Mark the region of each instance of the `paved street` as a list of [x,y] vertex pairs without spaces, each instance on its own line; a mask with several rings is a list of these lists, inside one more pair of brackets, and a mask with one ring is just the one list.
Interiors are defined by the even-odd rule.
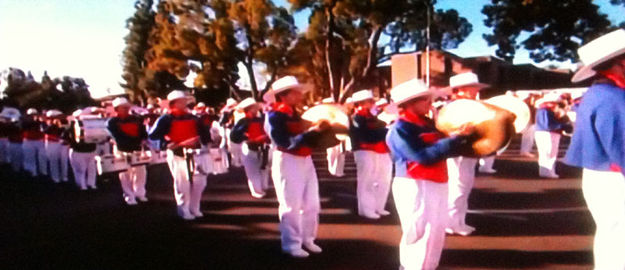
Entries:
[[[237,169],[226,175],[211,177],[202,202],[205,217],[189,223],[177,219],[172,193],[171,180],[166,166],[154,166],[149,169],[148,195],[150,202],[128,207],[122,201],[121,190],[117,179],[99,179],[97,191],[80,192],[71,184],[54,184],[42,179],[32,179],[10,174],[8,167],[2,167],[0,198],[1,207],[0,264],[2,269],[383,269],[398,269],[397,244],[401,235],[398,219],[391,199],[387,208],[394,214],[373,222],[355,215],[355,169],[352,157],[348,158],[345,178],[335,178],[327,175],[323,154],[315,154],[319,174],[322,202],[321,224],[318,243],[325,251],[304,260],[296,260],[280,254],[277,205],[273,192],[266,199],[256,200],[249,195],[242,170]],[[580,189],[580,171],[559,164],[558,169],[563,178],[556,180],[538,179],[536,162],[517,157],[509,152],[497,160],[494,167],[500,172],[492,176],[479,176],[470,199],[470,214],[466,221],[478,230],[470,237],[448,236],[441,262],[441,269],[592,269],[592,233],[594,226],[584,203]]]

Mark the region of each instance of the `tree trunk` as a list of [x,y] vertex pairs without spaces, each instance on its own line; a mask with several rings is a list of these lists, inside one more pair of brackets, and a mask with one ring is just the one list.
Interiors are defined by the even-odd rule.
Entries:
[[334,22],[334,16],[332,10],[336,4],[336,1],[333,1],[331,5],[327,6],[325,10],[326,14],[328,27],[326,35],[325,56],[326,64],[328,72],[329,89],[333,99],[336,101],[338,101],[340,93],[340,89],[336,88],[335,81],[333,67],[332,67],[331,54],[333,47],[333,37],[335,29]]
[[377,66],[378,44],[383,28],[382,26],[376,26],[373,30],[370,40],[370,45],[367,58],[367,63],[363,70],[362,75],[352,77],[345,87],[343,92],[341,94],[340,103],[344,103],[348,96],[353,92],[356,85],[356,80],[369,76],[372,72]]

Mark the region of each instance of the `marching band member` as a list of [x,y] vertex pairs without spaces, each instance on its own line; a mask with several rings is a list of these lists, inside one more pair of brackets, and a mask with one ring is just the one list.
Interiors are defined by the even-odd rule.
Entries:
[[581,47],[578,51],[580,58],[585,65],[579,69],[572,79],[573,82],[579,82],[596,76],[597,80],[586,92],[577,111],[575,130],[565,159],[568,164],[583,168],[582,185],[583,194],[596,225],[594,244],[594,255],[595,269],[625,269],[625,257],[623,251],[625,244],[625,181],[623,168],[625,168],[625,116],[625,58],[625,30],[619,29],[603,36]]
[[7,130],[9,125],[11,124],[9,122],[10,120],[5,113],[4,109],[0,114],[0,163],[4,164],[10,162],[8,149],[9,147],[8,134]]
[[185,220],[192,220],[203,215],[200,209],[201,197],[206,186],[207,174],[200,169],[198,162],[194,162],[191,157],[187,157],[186,149],[199,149],[203,145],[210,143],[210,134],[202,124],[199,119],[189,112],[187,108],[189,97],[185,92],[179,90],[175,90],[168,94],[167,98],[169,102],[169,112],[158,119],[154,126],[150,131],[149,136],[150,140],[168,141],[168,150],[167,155],[168,163],[173,179],[174,193],[178,208],[178,215]]
[[309,90],[292,76],[286,76],[275,81],[269,91],[265,94],[264,98],[267,103],[272,105],[272,109],[268,114],[265,128],[276,148],[273,153],[272,168],[272,176],[279,205],[281,244],[283,252],[297,258],[309,257],[309,253],[302,248],[314,253],[318,253],[323,250],[314,243],[316,236],[319,220],[320,205],[317,174],[311,156],[314,141],[320,132],[330,127],[326,121],[316,125],[305,131],[299,115],[295,110],[295,106],[300,105],[303,100],[303,93]]
[[42,123],[37,119],[38,111],[33,108],[27,109],[27,116],[22,123],[22,127],[24,140],[22,144],[23,158],[23,166],[25,171],[29,173],[31,177],[37,177],[38,175],[47,176],[47,164],[44,139],[45,136],[42,130]]
[[571,130],[572,128],[568,122],[561,119],[565,116],[559,107],[560,96],[556,94],[548,94],[536,103],[537,108],[535,119],[535,138],[538,154],[539,176],[546,178],[559,178],[555,171],[555,166],[559,149],[559,142],[561,137],[561,133],[565,130]]
[[381,215],[387,215],[391,214],[385,208],[389,193],[392,176],[392,161],[390,157],[388,148],[385,141],[387,131],[386,124],[374,116],[372,112],[375,105],[373,93],[369,90],[362,90],[352,94],[352,101],[355,105],[355,110],[351,121],[350,134],[354,157],[357,167],[357,188],[358,210],[359,215],[371,219],[379,219]]
[[[465,220],[468,209],[468,201],[471,190],[473,187],[475,176],[475,168],[478,161],[476,158],[458,156],[447,160],[447,164],[449,176],[449,203],[448,201],[450,222],[449,226],[446,230],[447,233],[467,236],[473,232],[475,228],[466,224]],[[450,78],[450,86],[446,89],[451,89],[453,99],[468,99],[477,100],[479,96],[479,92],[489,85],[480,83],[477,75],[470,72],[455,75]]]
[[[335,146],[327,148],[326,150],[328,166],[328,172],[332,175],[338,177],[343,177],[344,175],[345,156],[346,146],[344,141]],[[333,98],[330,97],[322,100],[321,104],[331,104],[335,103]]]
[[229,98],[226,103],[224,107],[221,111],[221,115],[220,124],[222,128],[222,134],[220,134],[222,138],[221,147],[226,155],[229,151],[231,159],[229,165],[236,167],[241,167],[241,145],[230,141],[230,134],[231,130],[234,125],[234,109],[238,102],[232,98]]
[[[142,151],[143,145],[147,145],[147,132],[143,122],[142,118],[130,114],[130,109],[132,105],[126,98],[118,97],[111,102],[117,116],[110,118],[107,122],[107,129],[115,141],[117,151],[124,155],[129,155],[136,151]],[[139,166],[130,166],[127,171],[119,172],[119,178],[123,193],[124,201],[129,205],[136,205],[138,200],[144,202],[148,201],[145,188],[147,170],[144,164]]]
[[9,142],[8,149],[9,158],[11,165],[12,170],[17,173],[21,171],[22,167],[23,159],[22,146],[23,140],[23,136],[21,128],[19,121],[19,114],[17,113],[10,117],[10,121],[7,127],[7,137]]
[[[45,147],[47,159],[49,162],[50,176],[54,183],[60,183],[62,180],[67,181],[67,175],[68,174],[63,174],[63,162],[67,163],[68,161],[69,150],[62,146],[64,129],[61,125],[60,118],[64,116],[59,110],[51,110],[46,113],[46,115],[48,122],[44,130],[45,138]],[[65,173],[67,169],[67,164],[65,164]]]
[[76,137],[77,134],[74,131],[77,124],[76,120],[80,120],[83,116],[87,116],[94,113],[92,108],[84,108],[86,109],[76,111],[71,115],[76,119],[71,122],[68,133],[68,140],[70,143],[70,147],[69,160],[73,171],[76,184],[81,190],[87,190],[88,188],[96,189],[96,163],[95,159],[97,146],[95,143],[87,143],[82,136]]
[[238,104],[236,109],[241,110],[245,113],[245,117],[237,122],[230,133],[230,138],[232,142],[242,144],[242,161],[248,180],[248,184],[251,194],[255,198],[262,198],[266,195],[266,191],[269,187],[269,172],[267,166],[267,160],[266,155],[268,151],[265,144],[269,142],[269,138],[263,128],[264,118],[258,115],[260,107],[253,98],[247,98]]
[[457,149],[470,143],[469,136],[473,129],[466,126],[454,136],[447,138],[435,129],[434,121],[427,117],[432,105],[432,97],[434,93],[420,80],[414,79],[397,86],[391,90],[392,106],[399,106],[399,119],[391,125],[386,139],[392,158],[395,163],[395,175],[393,182],[392,190],[403,234],[399,244],[401,269],[407,270],[426,269],[436,269],[443,249],[448,218],[447,213],[448,188],[447,183],[448,179],[446,158],[456,155]]
[[527,98],[524,99],[524,102],[527,104],[530,111],[530,122],[528,126],[522,133],[520,152],[521,155],[531,158],[535,158],[535,155],[531,153],[532,148],[534,144],[535,139],[534,134],[535,136],[535,120],[536,110],[535,103],[537,98],[537,94],[529,94]]

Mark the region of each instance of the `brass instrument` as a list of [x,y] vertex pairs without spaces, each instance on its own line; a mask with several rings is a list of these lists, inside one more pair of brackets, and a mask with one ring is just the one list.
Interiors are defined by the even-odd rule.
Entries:
[[515,129],[516,133],[520,133],[524,131],[529,125],[531,118],[531,113],[529,108],[527,104],[522,100],[513,96],[507,95],[499,95],[501,96],[496,96],[489,99],[485,100],[486,103],[496,106],[509,111],[513,113],[516,117],[514,124]]
[[327,121],[330,126],[330,130],[324,131],[318,143],[317,142],[318,147],[323,149],[335,146],[348,138],[349,126],[349,117],[344,107],[336,104],[320,104],[306,110],[301,117],[305,122],[304,126],[309,127],[319,123],[322,121]]

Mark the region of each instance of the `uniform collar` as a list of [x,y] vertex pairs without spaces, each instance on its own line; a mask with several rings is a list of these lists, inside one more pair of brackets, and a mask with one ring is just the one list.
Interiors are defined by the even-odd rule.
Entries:
[[619,76],[607,71],[599,71],[599,73],[608,79],[618,87],[622,89],[625,89],[625,79],[621,76]]
[[272,105],[273,107],[273,111],[280,112],[286,114],[293,117],[294,111],[293,107],[282,102],[277,102]]
[[407,110],[404,110],[400,112],[400,119],[404,120],[405,121],[416,125],[423,126],[427,125],[428,122],[426,121],[425,116],[421,116],[417,115],[412,112]]
[[362,107],[358,107],[357,109],[356,107],[355,114],[357,115],[365,117],[373,116],[370,111]]

